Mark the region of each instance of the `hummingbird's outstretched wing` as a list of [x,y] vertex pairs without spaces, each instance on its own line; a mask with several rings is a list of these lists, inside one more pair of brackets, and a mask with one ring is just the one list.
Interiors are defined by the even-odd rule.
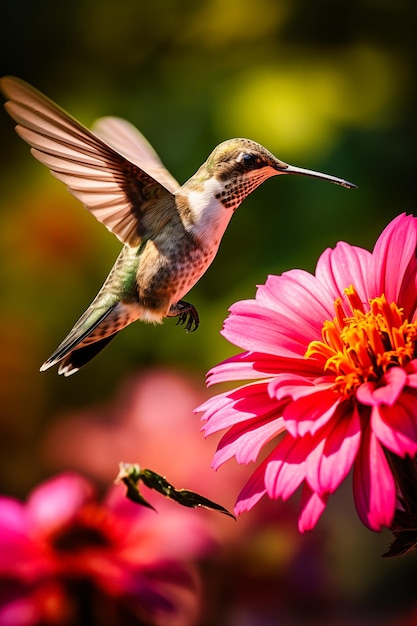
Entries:
[[156,180],[162,184],[165,188],[174,193],[181,187],[178,182],[164,166],[159,157],[151,145],[138,129],[137,129],[129,122],[123,119],[116,117],[104,117],[95,121],[91,130],[119,153],[142,169]]
[[138,246],[142,241],[157,232],[171,219],[179,219],[173,194],[162,184],[134,163],[123,156],[77,121],[62,109],[30,85],[15,77],[2,77],[0,81],[0,88],[7,99],[4,107],[17,123],[16,132],[32,146],[31,153],[49,168],[51,173],[66,184],[70,192],[80,200],[89,210],[100,221],[124,243],[132,247]]

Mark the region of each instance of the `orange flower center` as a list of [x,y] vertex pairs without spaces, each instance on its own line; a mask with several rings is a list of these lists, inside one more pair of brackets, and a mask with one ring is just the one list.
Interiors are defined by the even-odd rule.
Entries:
[[358,386],[367,381],[378,381],[390,366],[404,366],[416,356],[417,332],[417,324],[408,322],[404,317],[403,310],[398,307],[396,303],[388,303],[384,295],[370,300],[369,311],[365,312],[364,307],[353,285],[344,291],[351,311],[346,312],[342,298],[335,299],[336,316],[333,321],[326,320],[323,325],[321,341],[310,342],[304,358],[313,358],[322,362],[324,370],[335,374],[335,391],[347,395],[353,394]]

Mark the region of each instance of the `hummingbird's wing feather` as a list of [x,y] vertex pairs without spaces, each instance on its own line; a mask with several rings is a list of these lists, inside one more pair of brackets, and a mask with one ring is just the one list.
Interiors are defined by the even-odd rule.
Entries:
[[129,122],[123,119],[115,117],[104,117],[97,120],[92,127],[92,131],[108,144],[130,161],[146,172],[163,185],[165,188],[174,193],[181,187],[178,182],[164,166],[159,157],[151,145],[143,135]]
[[124,243],[135,247],[159,230],[170,218],[178,218],[174,197],[170,191],[142,169],[120,154],[33,87],[16,77],[3,77],[0,81],[0,88],[8,100],[5,104],[6,110],[17,123],[16,132],[32,146],[31,152],[38,160],[47,165],[53,174],[67,185],[70,192],[79,199],[91,212],[98,219]]

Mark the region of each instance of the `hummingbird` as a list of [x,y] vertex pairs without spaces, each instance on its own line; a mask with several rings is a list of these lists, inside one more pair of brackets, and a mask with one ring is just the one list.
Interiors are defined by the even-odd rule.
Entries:
[[100,222],[119,239],[123,247],[102,287],[92,302],[54,352],[41,366],[41,372],[59,363],[58,373],[67,376],[72,375],[99,353],[124,327],[137,320],[159,324],[167,317],[174,317],[190,332],[199,326],[199,316],[195,306],[182,299],[202,276],[213,261],[223,235],[234,212],[246,197],[268,178],[285,174],[302,175],[326,180],[346,188],[356,188],[354,184],[340,178],[287,164],[256,142],[245,138],[229,139],[219,144],[193,176],[182,185],[170,174],[150,144],[134,126],[121,118],[105,117],[98,120],[91,131],[36,89],[19,78],[7,76],[0,79],[0,88],[6,99],[5,108],[16,123],[16,133],[30,145],[33,156],[48,167]]

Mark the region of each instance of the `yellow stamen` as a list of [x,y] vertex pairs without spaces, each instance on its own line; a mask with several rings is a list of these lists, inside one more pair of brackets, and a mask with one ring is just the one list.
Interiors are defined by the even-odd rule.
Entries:
[[357,387],[364,382],[371,381],[377,382],[390,366],[404,366],[417,355],[417,324],[411,324],[404,317],[403,310],[394,303],[389,303],[384,295],[370,300],[367,313],[354,287],[350,287],[344,291],[348,303],[339,298],[334,303],[336,315],[333,321],[325,320],[322,330],[322,341],[310,342],[304,358],[313,358],[322,362],[324,371],[335,374],[335,391],[347,395],[354,393]]

